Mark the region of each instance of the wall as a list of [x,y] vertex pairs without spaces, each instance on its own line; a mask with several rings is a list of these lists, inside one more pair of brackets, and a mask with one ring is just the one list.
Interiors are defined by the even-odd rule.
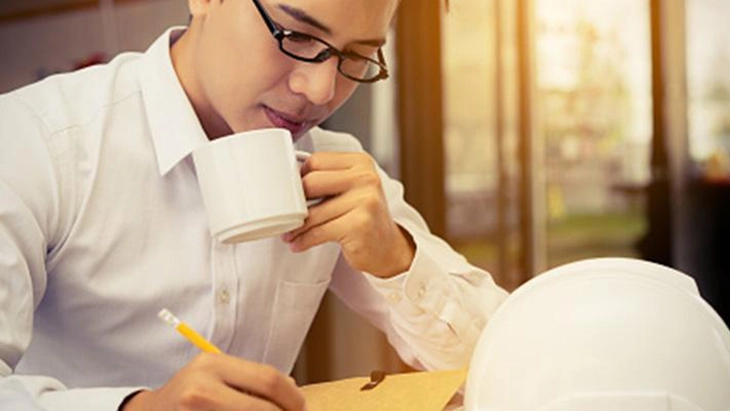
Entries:
[[103,8],[92,7],[80,10],[7,21],[0,25],[0,53],[3,57],[3,62],[0,66],[0,92],[5,92],[37,80],[51,73],[72,70],[76,65],[98,53],[110,58],[120,51],[144,51],[168,26],[185,24],[188,18],[187,3],[181,0],[155,0],[127,2]]

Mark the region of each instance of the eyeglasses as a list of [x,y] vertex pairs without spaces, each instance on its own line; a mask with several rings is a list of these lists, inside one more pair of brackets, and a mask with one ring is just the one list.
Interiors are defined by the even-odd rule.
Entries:
[[349,51],[341,51],[319,38],[303,33],[284,29],[273,20],[263,7],[259,0],[252,0],[274,38],[278,41],[280,50],[289,57],[302,61],[312,63],[321,63],[335,56],[338,60],[338,71],[345,77],[351,80],[362,83],[371,83],[388,78],[388,72],[383,53],[380,47],[377,51],[377,60]]

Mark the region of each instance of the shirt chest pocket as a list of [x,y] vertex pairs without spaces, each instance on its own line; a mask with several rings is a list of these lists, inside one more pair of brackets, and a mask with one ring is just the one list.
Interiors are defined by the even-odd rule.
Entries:
[[288,374],[292,369],[298,353],[330,281],[326,279],[315,283],[301,283],[284,280],[279,281],[274,299],[273,319],[264,354],[264,362],[273,366],[282,372]]

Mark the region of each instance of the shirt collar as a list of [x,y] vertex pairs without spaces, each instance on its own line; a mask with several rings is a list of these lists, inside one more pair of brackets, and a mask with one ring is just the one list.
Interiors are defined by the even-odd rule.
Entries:
[[145,104],[145,110],[149,124],[158,164],[160,174],[165,175],[196,148],[206,143],[208,139],[188,98],[178,78],[173,66],[170,51],[171,43],[183,33],[185,27],[173,27],[168,30],[152,44],[145,54],[142,64],[140,81]]

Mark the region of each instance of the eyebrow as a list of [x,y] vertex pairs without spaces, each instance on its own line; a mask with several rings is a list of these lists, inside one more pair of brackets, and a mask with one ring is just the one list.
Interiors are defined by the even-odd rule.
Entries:
[[[296,20],[309,25],[329,35],[332,35],[332,30],[322,23],[302,10],[285,4],[279,4],[278,8],[289,15]],[[352,43],[378,47],[382,47],[386,41],[384,38],[376,38],[374,39],[357,40]]]
[[278,7],[283,11],[288,14],[293,18],[301,22],[305,23],[318,29],[329,35],[333,34],[332,33],[331,29],[308,14],[302,10],[285,4],[279,4]]

